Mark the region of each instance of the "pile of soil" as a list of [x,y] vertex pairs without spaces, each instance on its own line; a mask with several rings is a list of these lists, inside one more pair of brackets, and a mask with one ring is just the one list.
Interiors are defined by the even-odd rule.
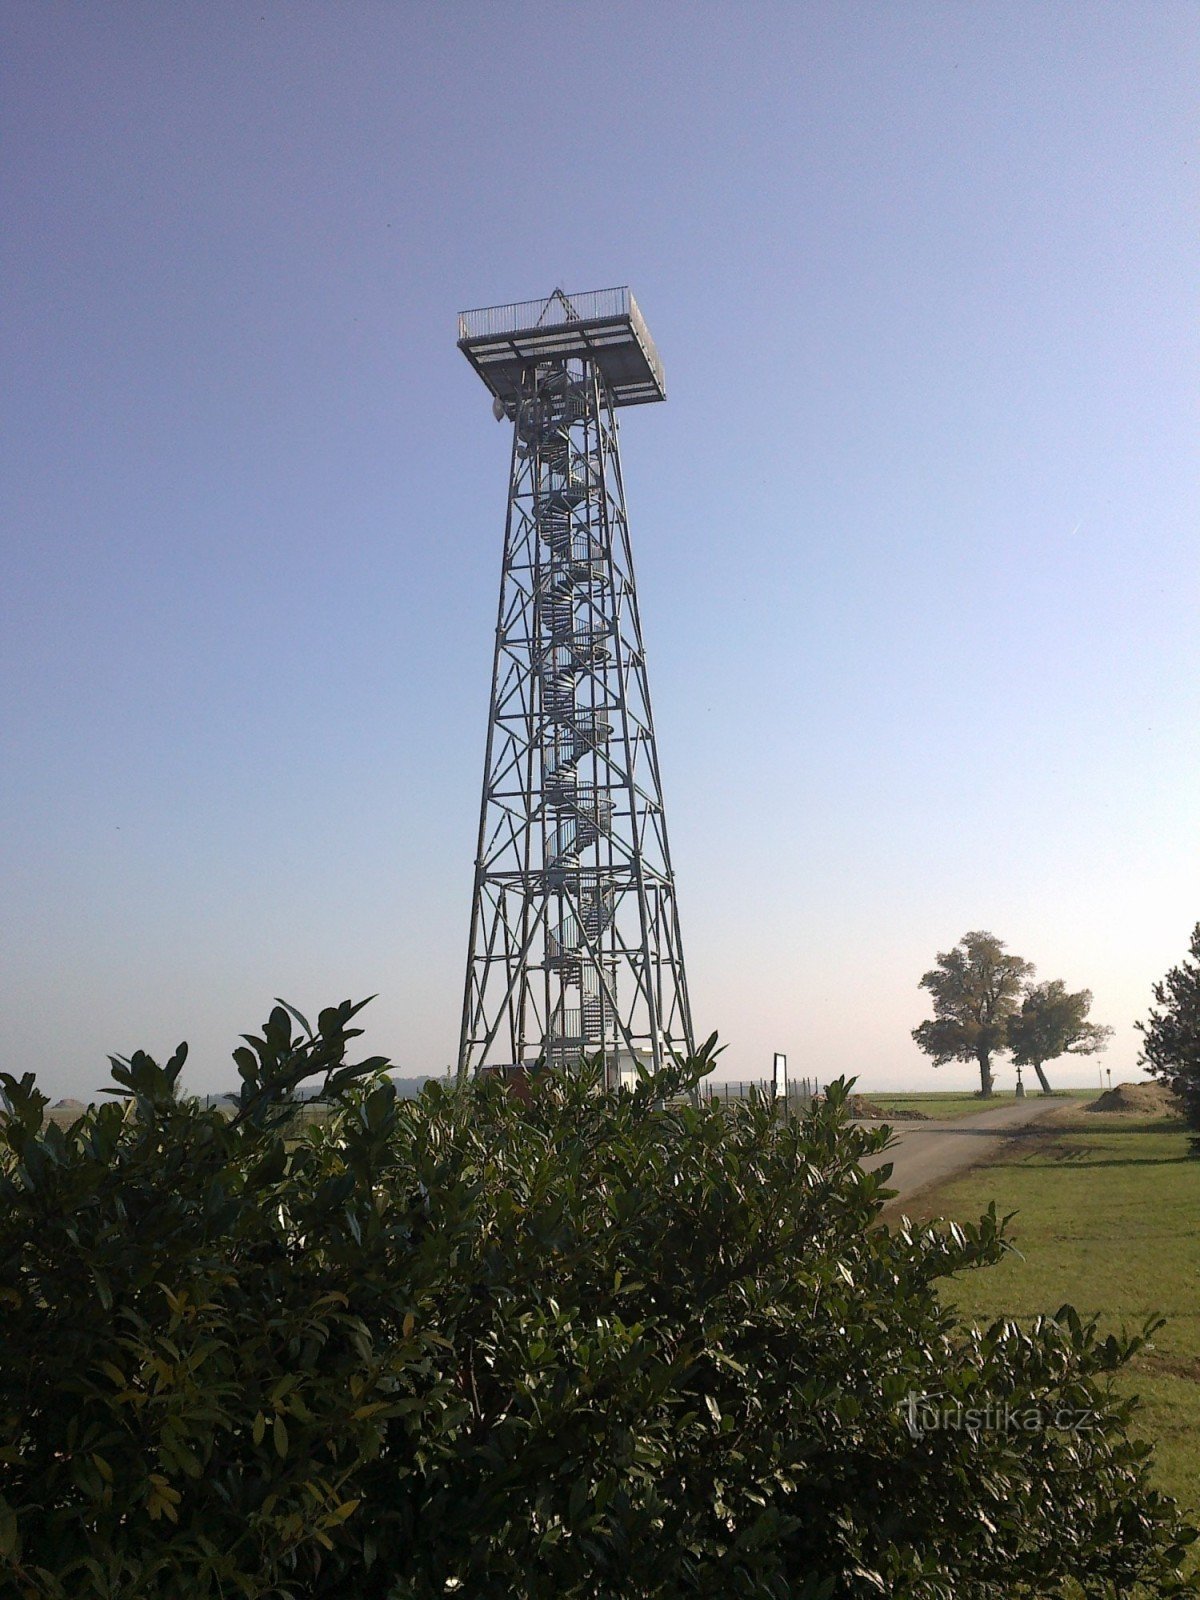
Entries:
[[881,1120],[890,1122],[916,1120],[929,1120],[927,1114],[916,1109],[904,1108],[885,1110],[864,1096],[855,1094],[849,1097],[848,1106],[848,1114],[853,1118],[869,1120]]
[[1108,1090],[1087,1107],[1088,1112],[1104,1113],[1140,1114],[1159,1117],[1183,1114],[1178,1100],[1163,1084],[1156,1082],[1134,1083],[1122,1083]]

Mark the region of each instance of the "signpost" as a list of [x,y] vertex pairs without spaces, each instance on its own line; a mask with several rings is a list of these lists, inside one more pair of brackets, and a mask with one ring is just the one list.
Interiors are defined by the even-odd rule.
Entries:
[[775,1052],[773,1058],[773,1073],[772,1078],[773,1098],[777,1100],[781,1098],[786,1100],[787,1092],[787,1058],[786,1054]]

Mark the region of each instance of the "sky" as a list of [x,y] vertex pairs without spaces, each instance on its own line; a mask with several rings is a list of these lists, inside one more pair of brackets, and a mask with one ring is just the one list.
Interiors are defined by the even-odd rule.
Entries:
[[[107,1081],[106,1056],[190,1044],[189,1087],[212,1092],[236,1080],[229,1052],[281,996],[304,1011],[372,994],[364,1043],[407,1072],[442,1072],[457,1052],[509,447],[454,339],[461,308],[629,283],[667,370],[668,403],[622,413],[623,463],[693,1013],[725,1042],[723,1075],[761,1078],[783,1050],[795,1075],[856,1074],[865,1088],[969,1086],[970,1067],[933,1069],[909,1036],[929,1010],[919,977],[969,929],[989,929],[1046,977],[1093,990],[1114,1082],[1138,1075],[1136,1022],[1200,916],[1195,256],[1198,9],[1193,4],[705,3],[337,3],[332,0],[5,0],[0,7],[1,296],[0,620],[0,1066],[35,1073],[49,1095],[87,1097]],[[1097,1082],[1096,1058],[1052,1068],[1061,1084]]]

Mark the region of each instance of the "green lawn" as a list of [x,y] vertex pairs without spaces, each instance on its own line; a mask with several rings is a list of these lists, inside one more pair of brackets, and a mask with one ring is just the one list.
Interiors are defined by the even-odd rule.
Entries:
[[1138,1431],[1156,1442],[1156,1473],[1160,1487],[1200,1514],[1200,1160],[1187,1157],[1188,1140],[1179,1121],[1082,1114],[1063,1107],[1041,1131],[1013,1144],[996,1164],[966,1173],[904,1209],[917,1216],[972,1217],[994,1200],[1000,1213],[1016,1212],[1010,1231],[1019,1251],[994,1268],[966,1275],[955,1283],[951,1297],[969,1316],[988,1319],[1003,1315],[1026,1319],[1070,1301],[1083,1313],[1101,1314],[1106,1326],[1136,1328],[1149,1314],[1162,1313],[1168,1321],[1118,1381],[1121,1390],[1142,1397]]
[[[947,1120],[975,1114],[997,1106],[1011,1104],[1015,1098],[1012,1090],[997,1092],[987,1101],[970,1091],[944,1092],[935,1090],[926,1092],[881,1093],[877,1094],[862,1090],[864,1097],[886,1111],[915,1110],[932,1119]],[[1100,1094],[1099,1088],[1056,1092],[1054,1098],[1069,1099],[1094,1099]],[[1040,1093],[1031,1092],[1031,1098],[1040,1098]]]

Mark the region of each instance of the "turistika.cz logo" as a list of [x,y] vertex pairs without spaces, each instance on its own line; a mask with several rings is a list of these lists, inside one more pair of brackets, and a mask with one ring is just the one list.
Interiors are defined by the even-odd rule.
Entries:
[[965,1406],[961,1400],[944,1395],[910,1391],[901,1407],[901,1413],[910,1435],[916,1440],[937,1432],[959,1432],[971,1435],[989,1432],[1036,1434],[1052,1429],[1070,1432],[1084,1431],[1096,1425],[1097,1415],[1093,1409],[1064,1406],[1050,1407],[1035,1403],[1015,1404],[1009,1401],[990,1401],[978,1406]]

